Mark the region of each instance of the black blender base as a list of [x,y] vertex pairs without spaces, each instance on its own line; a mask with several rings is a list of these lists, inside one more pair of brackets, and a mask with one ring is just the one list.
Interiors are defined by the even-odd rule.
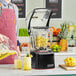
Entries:
[[37,69],[51,69],[55,68],[54,59],[54,53],[48,52],[31,52],[32,56],[33,54],[32,61],[32,68]]

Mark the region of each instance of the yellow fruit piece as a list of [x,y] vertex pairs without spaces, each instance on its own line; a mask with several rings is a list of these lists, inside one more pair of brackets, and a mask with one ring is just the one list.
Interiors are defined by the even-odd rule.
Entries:
[[64,60],[65,64],[66,65],[71,67],[76,66],[76,59],[72,57],[69,57]]
[[46,38],[42,36],[38,36],[35,40],[35,45],[37,48],[44,47],[44,49],[47,45],[47,39]]

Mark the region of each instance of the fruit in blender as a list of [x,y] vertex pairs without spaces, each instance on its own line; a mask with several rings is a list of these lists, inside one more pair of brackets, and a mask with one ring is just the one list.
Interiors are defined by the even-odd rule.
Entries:
[[47,45],[47,39],[46,38],[42,36],[38,36],[37,38],[36,36],[35,42],[35,46],[38,48],[43,47],[44,49]]

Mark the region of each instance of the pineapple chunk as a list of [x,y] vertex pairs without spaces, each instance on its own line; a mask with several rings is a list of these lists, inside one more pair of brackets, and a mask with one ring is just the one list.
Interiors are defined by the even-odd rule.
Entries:
[[66,66],[70,66],[71,67],[76,66],[76,59],[72,57],[67,57],[64,61],[66,65]]
[[42,36],[38,36],[35,40],[35,46],[39,48],[42,47],[44,47],[44,49],[47,45],[47,39]]

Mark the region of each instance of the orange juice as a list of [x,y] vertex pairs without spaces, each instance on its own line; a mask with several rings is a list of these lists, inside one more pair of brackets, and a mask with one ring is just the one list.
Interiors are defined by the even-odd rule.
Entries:
[[31,57],[24,57],[24,70],[31,70]]

